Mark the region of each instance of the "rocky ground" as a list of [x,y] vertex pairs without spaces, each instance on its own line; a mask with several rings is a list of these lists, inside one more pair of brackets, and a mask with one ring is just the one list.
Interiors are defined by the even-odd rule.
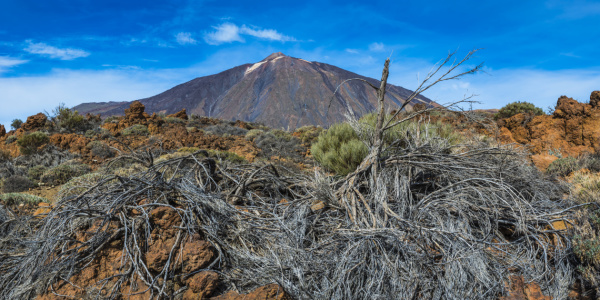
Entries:
[[[29,117],[20,129],[8,132],[0,125],[0,159],[3,179],[16,176],[27,177],[32,184],[20,192],[36,197],[20,203],[5,200],[0,218],[1,255],[6,258],[28,249],[26,245],[10,246],[4,243],[15,236],[25,240],[30,234],[13,229],[15,222],[26,222],[28,230],[38,230],[38,237],[51,237],[53,232],[39,233],[51,227],[72,230],[43,253],[29,253],[33,257],[42,257],[38,264],[47,265],[53,276],[48,283],[22,293],[10,291],[21,298],[56,299],[65,297],[84,298],[147,299],[152,298],[199,299],[292,299],[292,294],[303,295],[300,291],[287,292],[283,281],[244,283],[239,280],[252,273],[232,263],[241,257],[236,247],[250,253],[268,251],[243,244],[251,239],[233,225],[225,231],[234,236],[223,237],[212,231],[219,211],[191,205],[186,197],[185,179],[195,180],[207,195],[222,195],[233,215],[231,221],[277,216],[308,198],[305,183],[297,182],[294,176],[279,173],[312,174],[316,165],[310,155],[310,145],[322,129],[314,127],[304,128],[291,133],[269,129],[259,124],[223,121],[211,118],[188,116],[185,110],[169,116],[148,115],[140,102],[134,102],[122,117],[102,120],[97,116],[85,115],[86,122],[97,125],[83,131],[53,129],[47,115],[39,114]],[[590,103],[581,103],[566,97],[559,98],[553,115],[531,116],[519,114],[507,119],[495,121],[431,114],[430,119],[452,124],[466,135],[485,135],[506,144],[515,143],[529,147],[531,161],[541,170],[545,170],[555,161],[564,156],[578,157],[586,153],[597,153],[600,142],[600,91],[591,94]],[[512,275],[502,284],[507,292],[500,299],[552,299],[542,291],[548,286],[518,275]],[[547,244],[557,248],[563,247],[565,233],[576,223],[574,219],[558,220],[540,226],[548,236]],[[322,195],[307,202],[305,214],[316,225],[319,219],[338,215],[336,204],[325,201]],[[17,140],[36,131],[47,132],[48,140],[36,149],[38,153],[25,157]],[[594,299],[594,286],[580,280],[573,280],[568,296],[573,299]],[[49,171],[63,165],[74,166],[78,164],[89,166],[89,172],[66,179]],[[96,204],[116,199],[106,196],[120,189],[130,192],[124,204]],[[255,200],[242,194],[278,200],[261,208]],[[31,170],[45,160],[42,175],[36,176]],[[96,215],[78,223],[82,214]],[[185,180],[170,186],[179,175]],[[512,227],[506,235],[516,235],[516,229]],[[21,265],[34,264],[21,257]],[[208,220],[190,220],[202,215]],[[255,269],[264,268],[257,259]],[[141,172],[145,175],[139,177],[129,176]],[[58,220],[72,220],[70,225]],[[8,295],[6,286],[1,295]],[[50,163],[46,156],[57,160]],[[481,111],[478,116],[491,114]],[[197,173],[184,173],[188,169]]]

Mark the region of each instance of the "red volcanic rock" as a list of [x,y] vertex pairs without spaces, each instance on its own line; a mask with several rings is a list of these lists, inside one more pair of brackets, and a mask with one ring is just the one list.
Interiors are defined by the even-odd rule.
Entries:
[[206,297],[210,297],[217,288],[219,283],[219,277],[216,272],[208,271],[204,271],[196,274],[187,281],[188,289],[183,296],[184,299],[205,299]]
[[551,300],[552,297],[543,295],[540,287],[537,283],[533,282],[529,283],[525,283],[523,277],[522,276],[510,276],[509,292],[507,296],[500,298],[502,300]]
[[185,120],[188,120],[188,116],[186,112],[186,110],[185,108],[180,111],[176,113],[168,115],[167,116],[167,117],[171,117],[178,118]]
[[598,108],[599,105],[600,107],[600,91],[593,91],[590,96],[590,104],[592,107],[593,108]]
[[182,248],[182,257],[183,263],[182,270],[184,273],[188,273],[193,272],[206,267],[215,259],[215,251],[210,242],[197,239],[185,243]]
[[38,113],[38,114],[31,116],[28,117],[27,120],[21,127],[24,131],[32,131],[41,129],[45,127],[47,119],[46,115],[42,113]]
[[566,96],[561,96],[558,100],[555,109],[554,113],[554,117],[559,118],[571,119],[575,117],[584,117],[590,115],[591,105],[586,104],[584,103],[580,103],[573,99]]
[[[594,105],[598,105],[598,97],[600,97],[600,91],[595,91],[590,97],[590,104],[582,103],[563,95],[559,98],[553,115],[544,115],[532,117],[524,114],[518,114],[507,119],[499,120],[500,132],[500,141],[505,142],[515,142],[528,145],[534,154],[543,155],[558,151],[565,156],[577,156],[583,153],[593,153],[600,150],[600,109],[596,109]],[[544,161],[540,166],[546,165]]]
[[2,126],[0,123],[0,137],[2,137],[6,135],[6,130],[3,124]]
[[293,299],[283,290],[283,288],[276,284],[270,284],[256,289],[248,294],[239,294],[233,291],[224,294],[210,299],[219,300],[272,300],[289,300]]

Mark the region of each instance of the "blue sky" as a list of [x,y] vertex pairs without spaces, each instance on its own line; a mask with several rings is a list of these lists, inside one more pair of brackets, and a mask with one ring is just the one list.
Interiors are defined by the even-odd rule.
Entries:
[[363,75],[378,78],[385,58],[391,55],[390,83],[413,89],[430,68],[450,51],[458,50],[461,56],[473,48],[483,48],[472,60],[473,65],[484,62],[485,72],[441,85],[424,95],[442,103],[460,99],[465,95],[476,94],[477,108],[498,108],[511,101],[530,101],[543,108],[553,105],[561,94],[586,102],[592,90],[600,90],[600,1],[349,1],[299,1],[292,3],[281,1],[178,1],[0,0],[0,124],[9,124],[12,119],[50,110],[62,102],[70,106],[89,101],[125,101],[151,96],[196,77],[210,75],[241,64],[257,62],[272,53],[280,51],[290,56],[332,64]]

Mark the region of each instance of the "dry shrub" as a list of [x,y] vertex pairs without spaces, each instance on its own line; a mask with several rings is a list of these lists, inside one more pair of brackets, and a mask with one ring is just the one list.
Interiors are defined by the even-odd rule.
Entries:
[[56,166],[47,170],[43,174],[40,178],[40,181],[47,185],[59,185],[63,184],[67,182],[72,178],[80,176],[90,172],[90,167],[84,164],[72,161],[67,163]]
[[21,192],[29,190],[31,188],[35,187],[35,185],[29,178],[22,176],[16,175],[6,178],[3,182],[3,186],[2,190],[4,193],[8,193]]
[[[24,193],[6,193],[4,194],[0,194],[0,201],[7,205],[31,204],[37,204],[41,202],[48,203],[49,201],[42,197],[37,196]],[[0,224],[3,222],[0,218]]]
[[[563,234],[546,228],[553,220],[568,217],[569,202],[561,199],[562,191],[528,164],[524,154],[508,149],[473,145],[463,152],[452,151],[448,143],[421,140],[390,156],[374,182],[365,177],[356,180],[365,201],[356,215],[367,218],[352,219],[352,212],[344,209],[345,196],[339,193],[344,182],[318,174],[310,176],[267,164],[215,165],[213,160],[196,155],[176,157],[156,164],[144,172],[125,177],[109,177],[82,181],[84,194],[71,193],[59,199],[55,207],[39,225],[39,230],[19,239],[28,242],[7,248],[7,253],[13,253],[10,260],[0,260],[0,296],[13,299],[30,298],[83,269],[100,249],[117,236],[125,254],[117,263],[119,275],[105,279],[99,287],[104,297],[118,297],[119,289],[114,287],[141,281],[149,284],[154,298],[177,297],[177,291],[165,288],[185,274],[167,266],[157,274],[145,272],[145,242],[149,233],[148,212],[155,207],[171,207],[183,218],[177,229],[182,238],[199,233],[214,245],[219,257],[209,268],[221,273],[228,287],[246,291],[275,281],[296,299],[362,299],[376,296],[383,299],[469,299],[496,298],[506,293],[506,282],[513,271],[539,283],[545,293],[558,299],[565,298],[572,279],[572,271],[566,259],[569,249],[560,237],[555,245],[549,241]],[[93,221],[104,222],[98,233],[79,240],[73,237],[80,227]],[[327,206],[314,212],[311,208],[318,201],[325,201]],[[363,206],[368,206],[374,220]]]

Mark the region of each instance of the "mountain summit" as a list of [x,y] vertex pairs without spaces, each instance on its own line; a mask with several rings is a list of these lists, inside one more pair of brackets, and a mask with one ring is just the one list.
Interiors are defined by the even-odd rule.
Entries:
[[[268,126],[278,128],[294,128],[305,125],[318,125],[325,126],[342,121],[351,109],[355,115],[360,116],[376,109],[376,91],[363,81],[355,80],[345,83],[334,97],[334,91],[345,80],[353,78],[363,79],[378,87],[380,81],[356,74],[328,64],[295,58],[276,52],[257,63],[241,65],[214,75],[200,77],[174,87],[158,95],[140,100],[146,107],[146,112],[171,114],[185,108],[188,113],[224,119],[261,122]],[[81,113],[101,113],[103,117],[114,115],[121,115],[131,102],[109,102],[107,103],[85,103],[74,107]],[[401,105],[412,92],[404,88],[387,84],[386,102],[393,108]],[[420,95],[415,101],[433,105],[437,104]]]

